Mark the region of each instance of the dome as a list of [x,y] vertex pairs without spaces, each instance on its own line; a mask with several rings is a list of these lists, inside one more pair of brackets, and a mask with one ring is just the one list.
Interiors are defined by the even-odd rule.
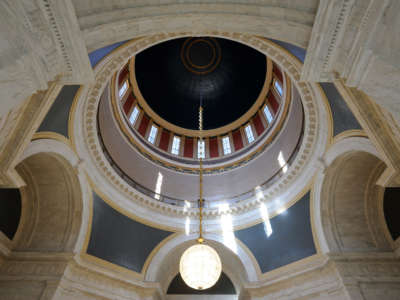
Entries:
[[[156,200],[182,206],[188,202],[195,202],[198,196],[192,191],[197,190],[199,167],[199,157],[204,161],[205,187],[204,195],[209,206],[217,207],[221,202],[236,203],[255,197],[255,188],[264,189],[284,173],[295,159],[302,141],[303,123],[303,109],[299,93],[281,67],[263,53],[243,43],[215,37],[185,37],[162,42],[147,48],[130,59],[114,76],[109,89],[106,89],[99,106],[99,131],[103,147],[112,166],[128,183]],[[225,120],[222,127],[207,129],[202,132],[203,142],[199,140],[198,122],[199,96],[204,90],[204,79],[215,80],[215,84],[210,85],[216,93],[205,93],[202,103],[204,108],[204,124]],[[176,125],[185,120],[193,122],[192,130]],[[176,80],[167,84],[163,81]],[[156,189],[153,179],[157,178]],[[138,168],[147,172],[137,172]],[[242,85],[234,83],[243,81]]]
[[135,71],[138,87],[143,97],[154,112],[167,121],[177,126],[189,129],[198,129],[198,123],[197,118],[200,99],[205,110],[204,129],[214,129],[231,123],[247,112],[257,99],[263,87],[266,77],[267,60],[265,55],[258,51],[243,44],[223,38],[203,37],[189,37],[171,40],[158,44],[143,51],[135,57]]

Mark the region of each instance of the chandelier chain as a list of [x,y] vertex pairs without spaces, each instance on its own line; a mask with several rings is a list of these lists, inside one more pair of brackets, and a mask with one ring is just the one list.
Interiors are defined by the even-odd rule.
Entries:
[[[204,241],[203,235],[202,222],[203,217],[202,213],[203,207],[203,164],[202,155],[199,155],[199,235],[198,242],[201,243]],[[203,142],[202,132],[203,126],[203,109],[201,105],[200,104],[199,111],[199,138],[201,146]]]

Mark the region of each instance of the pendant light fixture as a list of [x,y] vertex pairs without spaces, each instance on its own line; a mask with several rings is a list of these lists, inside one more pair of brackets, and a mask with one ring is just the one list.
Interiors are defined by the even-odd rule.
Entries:
[[[203,195],[203,166],[202,155],[198,155],[199,159],[199,237],[197,240],[197,244],[192,246],[185,250],[181,257],[179,268],[181,276],[185,283],[190,287],[197,290],[203,290],[212,287],[218,280],[220,276],[222,268],[220,257],[216,251],[211,247],[205,244],[204,243],[202,223]],[[202,131],[203,125],[203,109],[200,103],[199,112],[199,139],[200,143],[203,143]]]

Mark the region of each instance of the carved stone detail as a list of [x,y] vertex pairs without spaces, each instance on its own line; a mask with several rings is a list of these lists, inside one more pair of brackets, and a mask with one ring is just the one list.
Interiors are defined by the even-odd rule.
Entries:
[[30,1],[26,0],[5,0],[0,3],[0,35],[2,39],[2,45],[0,49],[0,95],[2,100],[0,113],[1,117],[20,105],[28,97],[40,90],[47,90],[49,81],[58,81],[62,84],[90,83],[93,79],[93,72],[88,57],[87,52],[71,1],[47,0]]
[[400,112],[398,96],[400,92],[399,82],[400,82],[399,52],[400,42],[399,35],[400,17],[400,2],[395,0],[346,0],[334,1],[324,0],[320,2],[314,25],[301,78],[306,81],[317,82],[327,81],[332,82],[341,77],[347,86],[356,88],[367,94],[378,104],[389,112],[397,125],[400,125]]

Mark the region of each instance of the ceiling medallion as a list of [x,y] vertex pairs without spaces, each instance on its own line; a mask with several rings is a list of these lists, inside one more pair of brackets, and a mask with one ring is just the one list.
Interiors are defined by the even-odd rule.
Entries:
[[182,62],[187,70],[195,74],[200,75],[204,75],[214,71],[219,64],[222,58],[221,53],[221,49],[216,39],[209,37],[204,37],[196,38],[190,37],[185,40],[182,46],[181,51],[181,58]]
[[[185,250],[180,260],[180,264],[179,268],[181,276],[185,283],[190,287],[197,290],[203,290],[212,287],[218,280],[221,274],[222,266],[218,253],[210,246],[203,244],[204,242],[202,226],[203,192],[203,165],[202,156],[200,156],[199,161],[199,237],[197,240],[198,244],[192,246]],[[202,113],[203,109],[200,105],[199,112],[199,128],[200,136],[199,134],[200,143],[203,143],[202,134]]]

